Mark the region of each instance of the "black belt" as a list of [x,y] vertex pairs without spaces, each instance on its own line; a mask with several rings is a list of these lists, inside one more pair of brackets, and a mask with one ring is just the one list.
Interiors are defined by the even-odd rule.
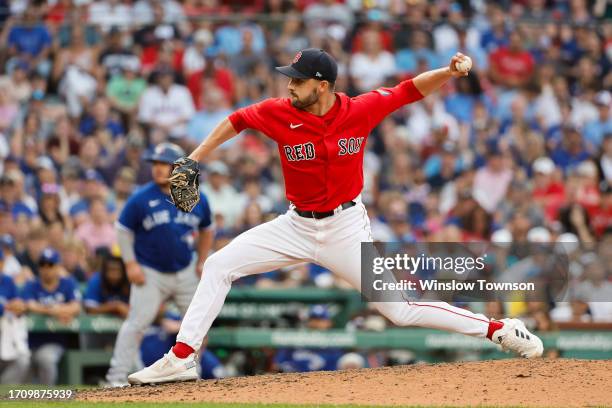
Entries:
[[[325,212],[306,211],[295,208],[294,211],[299,215],[306,218],[310,218],[321,219],[329,217],[334,215],[335,211],[333,210]],[[356,201],[349,201],[341,204],[342,211],[343,210],[350,208],[356,205]]]

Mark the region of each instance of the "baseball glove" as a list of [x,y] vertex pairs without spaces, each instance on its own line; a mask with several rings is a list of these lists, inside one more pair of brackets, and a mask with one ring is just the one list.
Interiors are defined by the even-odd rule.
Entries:
[[175,161],[172,174],[169,180],[170,184],[170,194],[174,205],[179,209],[185,212],[191,212],[200,199],[199,188],[199,163],[187,157],[183,157]]

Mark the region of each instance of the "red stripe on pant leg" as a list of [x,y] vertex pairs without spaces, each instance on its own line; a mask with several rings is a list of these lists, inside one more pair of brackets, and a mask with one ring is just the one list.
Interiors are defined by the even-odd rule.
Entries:
[[480,319],[475,317],[464,315],[460,313],[455,312],[451,310],[443,308],[443,307],[431,305],[419,304],[413,302],[407,301],[408,305],[412,305],[424,307],[430,307],[435,308],[449,312],[463,317],[468,318],[479,321],[484,323],[489,324],[489,321]]

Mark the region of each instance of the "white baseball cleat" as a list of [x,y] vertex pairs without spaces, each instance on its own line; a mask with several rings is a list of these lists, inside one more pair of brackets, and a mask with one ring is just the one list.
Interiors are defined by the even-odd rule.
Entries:
[[512,351],[525,358],[530,358],[541,357],[543,353],[543,343],[538,337],[529,332],[522,321],[518,319],[514,319],[506,318],[499,321],[503,323],[503,327],[494,332],[491,339],[496,343],[501,344],[503,351]]
[[199,377],[197,370],[194,352],[188,357],[183,359],[179,358],[171,350],[161,358],[150,366],[143,369],[128,376],[128,382],[133,385],[156,384],[173,382],[190,381],[197,380]]

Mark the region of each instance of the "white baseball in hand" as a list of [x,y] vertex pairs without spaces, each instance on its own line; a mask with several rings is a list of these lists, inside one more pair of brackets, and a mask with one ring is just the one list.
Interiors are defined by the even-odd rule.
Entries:
[[472,65],[472,61],[470,57],[468,56],[464,56],[462,60],[458,62],[455,63],[455,68],[460,72],[467,72],[471,69]]

